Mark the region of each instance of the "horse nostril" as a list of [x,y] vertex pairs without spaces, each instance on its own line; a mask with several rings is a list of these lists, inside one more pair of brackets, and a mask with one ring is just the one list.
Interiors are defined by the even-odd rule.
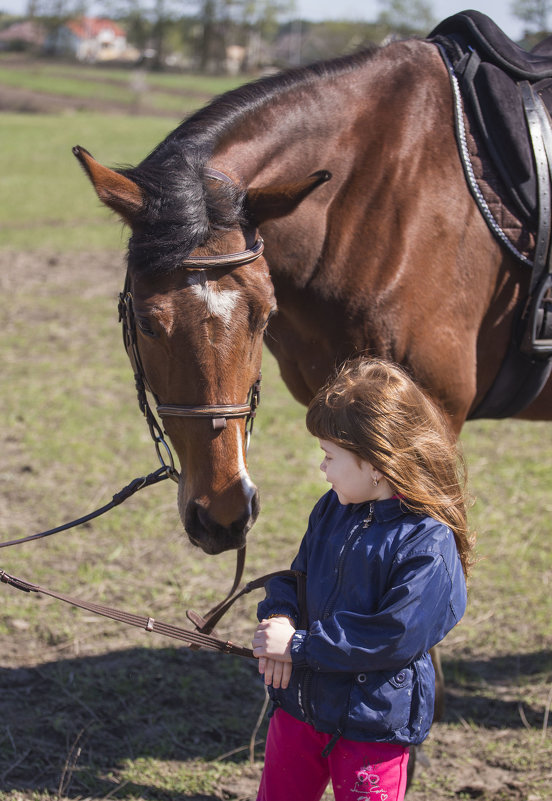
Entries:
[[228,523],[219,523],[212,515],[212,511],[196,501],[190,500],[186,507],[184,526],[191,542],[200,547],[207,553],[214,554],[224,551],[243,547],[247,533],[253,525],[258,515],[260,506],[258,492],[253,486],[251,491],[248,495],[243,513]]
[[259,493],[256,488],[250,501],[250,518],[251,522],[249,528],[253,525],[257,518],[260,511],[260,502]]
[[187,532],[193,539],[196,544],[201,540],[203,534],[211,529],[213,524],[208,512],[202,505],[195,501],[190,501],[187,506],[184,524]]
[[204,529],[208,531],[213,524],[213,522],[210,517],[208,511],[198,504],[196,504],[195,516],[200,526]]
[[198,535],[200,530],[199,511],[199,507],[197,503],[191,500],[186,507],[185,518],[183,521],[185,529],[189,537],[193,544],[198,545],[200,544]]

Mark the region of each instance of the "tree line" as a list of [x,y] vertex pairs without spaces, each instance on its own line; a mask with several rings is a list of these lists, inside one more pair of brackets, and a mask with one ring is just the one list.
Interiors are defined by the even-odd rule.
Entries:
[[[430,0],[378,0],[379,12],[374,20],[310,22],[300,18],[296,0],[28,0],[27,17],[39,20],[50,31],[69,19],[81,16],[102,15],[121,23],[127,34],[127,40],[141,52],[151,54],[150,63],[153,68],[163,68],[169,54],[180,54],[182,62],[203,73],[218,73],[228,71],[228,48],[239,49],[239,68],[244,72],[255,72],[272,65],[277,67],[300,64],[352,51],[369,43],[380,43],[387,38],[427,34],[437,22]],[[511,12],[526,24],[526,43],[531,46],[547,34],[552,0],[512,0]]]

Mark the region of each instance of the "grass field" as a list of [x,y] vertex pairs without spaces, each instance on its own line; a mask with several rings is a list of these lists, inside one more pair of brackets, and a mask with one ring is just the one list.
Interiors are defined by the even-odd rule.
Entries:
[[89,150],[96,158],[109,165],[138,163],[178,122],[156,117],[139,118],[124,116],[104,116],[89,112],[67,115],[29,115],[6,113],[2,115],[3,146],[0,152],[0,166],[3,190],[0,196],[0,246],[25,249],[78,249],[83,243],[88,249],[121,248],[124,242],[120,223],[114,218],[107,225],[105,209],[94,198],[92,189],[86,185],[83,172],[71,152],[72,147],[78,144]]
[[0,86],[8,87],[81,101],[94,100],[117,107],[128,114],[140,109],[143,113],[145,107],[151,111],[181,117],[202,105],[215,95],[233,88],[243,82],[242,78],[150,73],[137,69],[101,69],[60,62],[18,60],[6,55],[0,59]]
[[[167,119],[118,117],[82,113],[62,116],[2,114],[3,146],[0,155],[2,175],[0,253],[3,402],[0,534],[2,540],[41,530],[96,508],[132,478],[156,468],[156,456],[135,400],[132,378],[117,325],[116,299],[123,280],[124,235],[97,202],[69,149],[79,142],[106,163],[138,161],[172,125]],[[105,798],[204,801],[253,798],[262,762],[263,721],[251,763],[250,743],[265,696],[252,664],[235,658],[192,652],[174,642],[95,617],[44,596],[27,595],[1,585],[0,798],[4,801]],[[409,801],[477,798],[486,801],[549,801],[552,778],[552,599],[552,447],[549,423],[483,422],[468,424],[462,435],[475,502],[470,517],[478,536],[478,562],[471,581],[468,614],[442,646],[448,691],[445,718],[432,729]],[[175,484],[167,482],[140,494],[100,520],[72,532],[2,551],[0,568],[50,588],[186,626],[185,609],[206,610],[232,583],[233,555],[207,557],[187,544],[176,509]],[[250,452],[250,474],[261,490],[262,513],[249,538],[247,578],[288,565],[303,532],[311,504],[324,490],[317,447],[304,430],[304,411],[290,397],[269,354],[263,364],[263,396]],[[249,598],[231,612],[220,633],[246,645],[254,625],[255,599]]]

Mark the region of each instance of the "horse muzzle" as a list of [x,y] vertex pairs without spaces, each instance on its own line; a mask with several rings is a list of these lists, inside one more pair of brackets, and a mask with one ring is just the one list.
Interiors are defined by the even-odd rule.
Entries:
[[223,516],[227,519],[229,508],[234,509],[230,522],[216,515],[214,504],[209,504],[204,500],[190,499],[183,506],[180,502],[180,489],[179,493],[179,508],[182,521],[191,543],[201,548],[206,554],[215,555],[227,550],[240,549],[245,545],[247,534],[257,519],[260,507],[258,491],[254,485],[250,484],[244,493],[239,514],[234,503],[228,503],[228,508],[221,507],[221,499],[217,500],[216,509],[222,509],[227,513]]

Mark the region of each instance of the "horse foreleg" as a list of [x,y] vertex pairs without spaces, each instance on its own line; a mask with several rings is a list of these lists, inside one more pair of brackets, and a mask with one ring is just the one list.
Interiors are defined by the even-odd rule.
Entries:
[[414,777],[417,758],[417,750],[419,746],[410,746],[409,751],[409,759],[407,765],[407,774],[406,791],[408,791],[410,787]]
[[[430,649],[430,653],[434,667],[435,673],[435,692],[434,715],[434,721],[440,720],[444,713],[444,675],[442,669],[440,654],[437,645],[434,648]],[[406,789],[409,789],[414,778],[419,746],[411,746],[407,768],[407,780]]]
[[437,645],[430,650],[430,652],[435,672],[435,691],[434,714],[434,721],[438,721],[442,719],[444,713],[445,703],[444,697],[445,687],[444,675],[442,669],[440,653]]

